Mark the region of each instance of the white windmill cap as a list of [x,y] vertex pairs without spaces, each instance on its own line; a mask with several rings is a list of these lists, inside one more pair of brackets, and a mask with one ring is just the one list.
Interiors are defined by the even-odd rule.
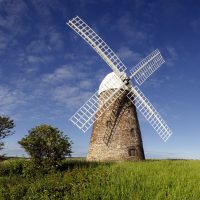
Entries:
[[[123,82],[114,72],[110,72],[112,73],[107,74],[100,84],[98,94],[99,94],[105,91],[110,89],[114,89],[121,88],[123,84]],[[112,84],[113,83],[115,84]]]

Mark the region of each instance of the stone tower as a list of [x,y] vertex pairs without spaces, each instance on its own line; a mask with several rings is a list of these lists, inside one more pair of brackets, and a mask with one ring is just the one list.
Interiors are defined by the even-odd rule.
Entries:
[[[145,158],[141,134],[136,109],[132,102],[126,97],[127,91],[116,100],[112,103],[100,117],[100,118],[96,120],[94,124],[90,141],[89,150],[87,157],[87,161],[109,161],[132,160],[144,160]],[[103,97],[105,90],[104,85],[114,73],[112,72],[105,77],[100,86],[99,91],[99,98]],[[111,91],[117,88],[109,88]],[[120,88],[120,82],[118,86]]]

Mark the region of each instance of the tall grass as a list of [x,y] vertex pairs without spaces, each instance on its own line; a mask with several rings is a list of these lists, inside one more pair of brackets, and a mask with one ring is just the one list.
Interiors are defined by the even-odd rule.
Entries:
[[[62,199],[86,199],[106,199],[119,200],[124,199],[129,200],[163,200],[167,199],[172,200],[196,200],[200,199],[200,161],[182,160],[177,161],[168,160],[156,161],[134,162],[106,163],[89,163],[83,160],[67,160],[55,171],[47,173],[34,173],[32,174],[37,174],[31,177],[29,173],[26,177],[26,170],[19,171],[17,170],[14,175],[12,169],[11,171],[12,175],[1,173],[1,169],[4,163],[0,164],[0,199],[49,199],[53,200]],[[27,164],[22,167],[28,168]],[[30,171],[35,169],[31,168]]]

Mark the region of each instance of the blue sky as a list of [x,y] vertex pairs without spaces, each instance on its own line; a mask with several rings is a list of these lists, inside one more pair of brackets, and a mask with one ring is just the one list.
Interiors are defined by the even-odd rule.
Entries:
[[4,152],[8,155],[26,155],[17,143],[30,129],[40,124],[51,124],[58,128],[68,135],[73,141],[74,156],[86,156],[91,130],[84,134],[69,121],[71,115],[95,92],[104,76],[112,71],[99,56],[74,32],[65,24],[68,20],[78,15],[98,33],[118,55],[127,67],[127,72],[143,58],[157,48],[160,50],[166,62],[143,84],[140,88],[163,117],[174,133],[167,143],[163,142],[143,117],[139,116],[145,152],[147,157],[174,158],[200,158],[200,120],[199,116],[200,106],[200,84],[199,80],[200,74],[200,3],[190,0],[168,1],[160,0],[156,1],[138,0],[124,1],[104,0],[100,1],[88,0],[62,0],[58,1],[42,0],[19,0],[15,1],[7,0],[0,0],[0,115],[8,115],[16,121],[15,134],[5,140],[5,148]]

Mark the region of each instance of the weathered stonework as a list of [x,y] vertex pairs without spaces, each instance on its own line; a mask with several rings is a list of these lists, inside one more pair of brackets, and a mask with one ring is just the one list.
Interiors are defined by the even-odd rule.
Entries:
[[[111,161],[134,160],[144,160],[145,158],[142,141],[140,129],[135,106],[133,104],[126,96],[127,93],[125,92],[115,101],[106,110],[94,124],[90,141],[89,150],[87,157],[87,161]],[[101,93],[100,98],[102,97],[103,93]]]

